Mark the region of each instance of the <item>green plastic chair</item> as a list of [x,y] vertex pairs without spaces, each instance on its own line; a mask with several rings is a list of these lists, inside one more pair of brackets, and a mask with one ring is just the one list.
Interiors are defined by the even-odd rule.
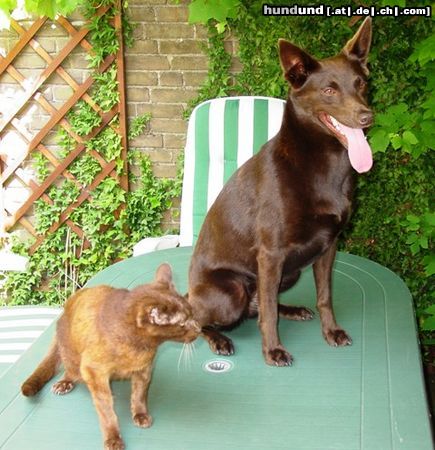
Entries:
[[190,246],[195,243],[207,212],[227,180],[244,162],[260,150],[261,146],[277,134],[280,128],[285,102],[280,99],[257,96],[219,98],[203,102],[194,109],[189,120],[184,159],[184,172],[179,236],[170,235],[159,238],[146,238],[134,246],[134,256],[160,250],[182,246]]
[[57,317],[61,312],[63,308],[55,307],[24,306],[20,307],[4,307],[0,308],[0,376],[5,373],[7,369],[17,362],[21,355],[29,349],[34,342]]

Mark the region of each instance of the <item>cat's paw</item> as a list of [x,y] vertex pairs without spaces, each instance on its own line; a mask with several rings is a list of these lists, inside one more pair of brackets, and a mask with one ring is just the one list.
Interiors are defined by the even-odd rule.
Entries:
[[148,414],[140,413],[134,415],[133,420],[134,422],[138,427],[147,428],[151,426],[153,422],[152,416]]
[[291,366],[293,361],[291,354],[281,347],[278,347],[273,349],[264,351],[264,354],[266,363],[270,365],[281,367],[287,366]]
[[104,449],[107,450],[122,450],[126,449],[124,443],[119,435],[108,439],[104,442]]
[[328,344],[335,347],[342,346],[347,346],[352,345],[352,340],[348,334],[341,328],[335,329],[328,329],[323,332],[324,337]]
[[60,380],[53,385],[51,389],[54,394],[59,395],[64,395],[70,392],[74,387],[75,386],[73,382],[68,380]]

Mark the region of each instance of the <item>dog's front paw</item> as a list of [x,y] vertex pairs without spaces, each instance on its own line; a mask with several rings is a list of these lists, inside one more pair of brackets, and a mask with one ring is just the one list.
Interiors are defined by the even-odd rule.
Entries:
[[341,328],[335,329],[328,329],[323,332],[324,337],[328,344],[335,347],[342,346],[347,346],[352,345],[352,340],[348,334]]
[[266,363],[270,365],[281,367],[287,366],[291,366],[293,361],[291,354],[281,347],[278,347],[273,349],[264,351],[264,354]]
[[104,446],[105,450],[124,450],[125,446],[120,436],[119,435],[108,439],[104,442]]
[[231,340],[225,336],[222,335],[209,341],[210,347],[213,352],[219,355],[229,356],[234,354],[234,346]]
[[140,413],[134,415],[133,420],[134,422],[138,427],[147,428],[151,426],[153,422],[152,416],[146,413]]
[[51,389],[54,394],[59,395],[64,395],[70,392],[74,387],[75,386],[73,382],[68,380],[60,380],[53,385]]

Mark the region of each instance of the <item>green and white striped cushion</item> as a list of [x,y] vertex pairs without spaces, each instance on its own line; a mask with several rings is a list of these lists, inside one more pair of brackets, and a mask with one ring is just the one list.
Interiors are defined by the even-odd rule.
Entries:
[[13,364],[17,361],[20,357],[58,316],[62,312],[62,308],[58,307],[28,306],[16,306],[12,307],[4,307],[0,308],[0,376]]
[[195,243],[206,214],[224,185],[235,171],[239,167],[254,154],[258,152],[262,145],[276,135],[280,128],[285,103],[282,99],[249,96],[220,98],[207,101],[197,106],[192,113],[189,121],[185,151],[184,173],[180,225],[180,246],[189,246]]

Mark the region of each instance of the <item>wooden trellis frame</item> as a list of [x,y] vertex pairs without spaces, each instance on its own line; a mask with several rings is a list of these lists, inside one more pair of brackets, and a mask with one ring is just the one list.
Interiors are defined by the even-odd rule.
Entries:
[[[85,39],[89,31],[85,25],[79,31],[65,17],[58,17],[55,22],[68,33],[69,41],[56,56],[52,57],[37,40],[36,34],[48,20],[46,17],[36,20],[27,31],[17,22],[12,20],[11,25],[19,36],[19,40],[4,58],[0,54],[0,76],[5,72],[24,88],[25,93],[16,103],[12,111],[6,116],[0,118],[0,141],[7,130],[14,129],[26,143],[26,152],[9,165],[0,160],[0,172],[1,186],[5,186],[13,178],[30,190],[30,195],[13,214],[7,210],[6,229],[10,230],[19,223],[31,234],[37,238],[29,253],[34,253],[44,240],[45,236],[57,230],[64,223],[83,240],[85,249],[90,245],[82,229],[69,218],[73,211],[92,196],[92,191],[105,179],[110,176],[117,180],[122,188],[127,191],[128,185],[126,107],[122,29],[122,19],[120,11],[113,19],[119,42],[119,49],[116,55],[110,55],[101,63],[97,70],[102,73],[109,69],[112,65],[116,63],[119,99],[119,103],[106,113],[93,101],[88,92],[95,80],[90,76],[81,84],[74,80],[61,65],[76,47],[80,46],[88,53],[92,52],[92,45]],[[121,136],[122,149],[121,156],[124,166],[121,176],[115,172],[116,161],[107,162],[96,150],[89,153],[100,163],[101,169],[90,185],[81,186],[78,180],[68,171],[68,167],[82,154],[86,147],[86,142],[97,135],[108,126],[114,127],[110,123],[118,115],[119,127],[115,129]],[[78,198],[61,213],[60,217],[51,227],[45,235],[38,235],[32,224],[25,216],[36,200],[41,199],[50,204],[52,201],[46,191],[63,177],[74,182],[81,192]],[[66,116],[79,100],[86,101],[101,118],[101,124],[95,128],[86,136],[79,136],[73,132]],[[14,61],[24,49],[31,47],[47,64],[37,80],[29,87],[24,76],[13,65]],[[42,183],[31,180],[26,182],[23,178],[22,166],[32,152],[41,152],[53,167],[52,171]],[[49,132],[59,124],[76,142],[75,148],[61,161],[43,143]],[[34,136],[21,124],[17,117],[30,101],[37,102],[50,116],[48,122]],[[42,91],[46,81],[54,73],[61,77],[66,84],[72,88],[73,92],[69,99],[58,109],[47,100]],[[101,15],[107,13],[108,7],[100,7],[96,14]]]

